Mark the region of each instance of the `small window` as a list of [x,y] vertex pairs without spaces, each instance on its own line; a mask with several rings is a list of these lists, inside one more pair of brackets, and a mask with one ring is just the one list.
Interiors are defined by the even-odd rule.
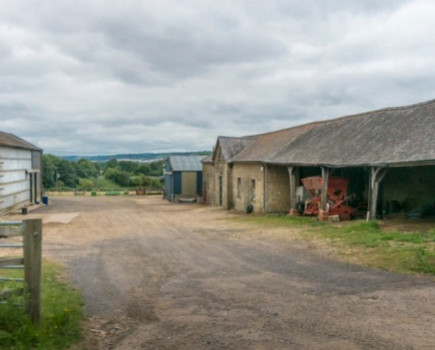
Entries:
[[251,179],[251,200],[254,200],[255,198],[256,192],[255,194],[256,186],[256,181],[255,179]]
[[237,179],[237,198],[241,198],[241,179],[239,176]]

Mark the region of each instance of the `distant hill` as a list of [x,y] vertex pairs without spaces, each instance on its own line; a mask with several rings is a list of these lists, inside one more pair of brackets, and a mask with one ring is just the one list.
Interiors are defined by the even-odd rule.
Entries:
[[132,161],[139,162],[149,162],[161,160],[165,159],[172,155],[202,155],[207,156],[212,154],[208,151],[199,151],[197,152],[181,152],[159,153],[149,153],[127,154],[106,155],[86,156],[76,156],[78,155],[62,156],[61,158],[71,161],[77,161],[83,158],[96,162],[104,162],[108,161],[112,159]]

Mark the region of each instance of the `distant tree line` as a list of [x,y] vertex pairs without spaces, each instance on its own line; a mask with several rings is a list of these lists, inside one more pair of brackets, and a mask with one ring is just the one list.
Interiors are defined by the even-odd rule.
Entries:
[[90,190],[114,186],[121,187],[138,187],[147,186],[160,187],[160,183],[158,177],[163,174],[164,161],[159,161],[147,163],[141,163],[130,161],[120,161],[113,159],[106,162],[93,162],[87,159],[83,158],[75,162],[64,159],[50,154],[45,154],[42,159],[43,186],[47,189],[69,189]]

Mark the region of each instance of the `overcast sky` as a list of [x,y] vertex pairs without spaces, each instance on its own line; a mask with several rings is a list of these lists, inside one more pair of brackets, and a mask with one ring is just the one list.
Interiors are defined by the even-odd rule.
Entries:
[[120,1],[0,0],[0,130],[14,133],[43,148],[46,153],[80,155],[212,149],[217,135],[236,136],[266,132],[316,120],[333,118],[389,106],[406,105],[435,98],[435,0],[266,0]]

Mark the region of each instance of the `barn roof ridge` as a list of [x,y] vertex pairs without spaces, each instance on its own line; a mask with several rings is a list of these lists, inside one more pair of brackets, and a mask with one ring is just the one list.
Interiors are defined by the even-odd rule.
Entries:
[[257,135],[250,144],[232,158],[230,162],[259,162],[281,164],[321,164],[337,166],[343,165],[396,164],[411,162],[435,161],[435,148],[429,140],[433,140],[435,133],[435,99],[410,105],[395,107],[389,107],[327,120],[313,122],[262,134]]
[[[240,137],[233,137],[236,138],[245,138],[247,137],[252,138],[256,138],[262,136],[270,135],[309,126],[315,126],[327,123],[334,122],[338,122],[344,119],[362,117],[368,114],[391,111],[400,110],[404,110],[417,107],[428,104],[435,103],[435,98],[427,101],[416,103],[409,105],[398,106],[386,107],[364,112],[351,114],[347,114],[340,116],[328,119],[312,121],[307,123],[300,124],[277,130],[270,131],[263,133],[256,134]],[[217,137],[222,137],[221,135]]]

